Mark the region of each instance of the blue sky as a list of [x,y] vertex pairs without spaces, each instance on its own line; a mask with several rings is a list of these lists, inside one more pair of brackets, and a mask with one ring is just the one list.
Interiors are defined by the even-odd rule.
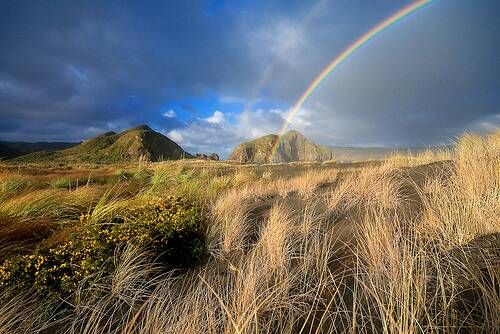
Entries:
[[[25,1],[3,1],[0,7],[0,140],[49,141],[57,140],[76,141],[110,130],[118,131],[144,122],[173,139],[190,152],[216,152],[224,156],[239,142],[280,130],[286,114],[308,85],[329,62],[366,31],[411,1],[370,0],[272,1]],[[439,0],[387,29],[350,57],[317,89],[289,125],[322,144],[365,146],[418,146],[443,143],[464,131],[486,132],[500,125],[500,42],[500,3],[495,0]]]

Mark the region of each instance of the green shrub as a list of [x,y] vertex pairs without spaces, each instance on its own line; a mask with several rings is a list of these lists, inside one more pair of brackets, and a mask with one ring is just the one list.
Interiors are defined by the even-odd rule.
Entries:
[[80,238],[72,237],[69,241],[50,249],[38,249],[33,254],[14,257],[5,261],[0,267],[0,289],[15,286],[21,289],[26,289],[32,287],[38,292],[52,294],[57,293],[68,294],[74,292],[82,279],[103,269],[107,272],[113,268],[102,268],[106,262],[110,267],[108,259],[113,255],[113,251],[99,244],[98,240],[94,240],[87,235],[84,235]]
[[[183,267],[189,266],[203,255],[204,249],[201,230],[203,218],[203,213],[200,208],[180,197],[168,197],[164,199],[152,199],[143,204],[129,209],[124,218],[115,219],[112,223],[112,229],[102,229],[95,231],[103,236],[105,240],[111,244],[118,244],[122,242],[132,242],[140,246],[148,246],[163,259],[165,264]],[[179,245],[178,241],[183,241]]]
[[156,259],[163,262],[167,268],[187,268],[197,262],[205,252],[202,230],[203,213],[201,209],[181,198],[175,197],[168,197],[164,199],[155,199],[126,209],[122,216],[98,223],[90,223],[88,214],[81,217],[82,230],[72,235],[67,241],[49,249],[37,249],[33,254],[16,256],[6,260],[0,267],[0,292],[9,287],[32,288],[43,293],[68,295],[74,292],[82,280],[98,273],[110,274],[114,270],[113,256],[120,252],[124,244],[129,243],[151,250]]

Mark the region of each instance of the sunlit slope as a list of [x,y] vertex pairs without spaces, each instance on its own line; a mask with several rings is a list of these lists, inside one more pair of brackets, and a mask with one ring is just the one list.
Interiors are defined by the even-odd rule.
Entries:
[[108,132],[93,138],[89,139],[74,147],[63,150],[51,152],[46,151],[38,152],[20,157],[14,160],[21,162],[32,162],[53,161],[78,163],[78,162],[101,163],[134,162],[141,159],[150,161],[171,160],[179,159],[185,157],[191,157],[179,145],[162,134],[155,131],[146,125],[142,125],[124,131],[120,133]]
[[[279,162],[308,161],[325,161],[333,158],[333,154],[331,149],[325,146],[318,145],[307,138],[297,131],[292,130],[288,132],[280,138],[276,135],[272,134],[247,142],[238,145],[230,155],[228,159],[246,163],[266,163]],[[273,157],[273,151],[276,145],[276,153]]]

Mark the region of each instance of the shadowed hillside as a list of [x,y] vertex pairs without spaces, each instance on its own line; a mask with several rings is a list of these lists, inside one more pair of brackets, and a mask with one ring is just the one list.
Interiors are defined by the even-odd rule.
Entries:
[[0,159],[9,159],[24,155],[35,152],[42,151],[51,151],[60,150],[72,147],[77,145],[80,143],[60,142],[16,142],[0,141]]

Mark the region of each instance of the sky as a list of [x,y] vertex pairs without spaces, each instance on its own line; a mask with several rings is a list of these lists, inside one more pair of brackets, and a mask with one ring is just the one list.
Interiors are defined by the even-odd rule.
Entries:
[[[55,1],[0,0],[0,140],[33,141],[79,141],[107,131],[120,131],[135,125],[146,124],[177,142],[188,152],[215,152],[225,157],[238,143],[280,130],[290,109],[319,73],[339,54],[364,33],[412,1],[373,0],[267,1],[180,0],[158,1]],[[320,144],[342,146],[413,147],[446,143],[464,131],[487,132],[500,127],[500,2],[496,0],[437,0],[382,32],[348,58],[318,87],[290,122],[289,129],[296,129]]]

